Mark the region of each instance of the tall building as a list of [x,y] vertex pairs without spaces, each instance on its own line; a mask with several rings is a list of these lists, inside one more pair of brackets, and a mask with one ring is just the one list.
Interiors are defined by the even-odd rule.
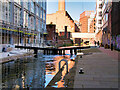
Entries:
[[95,12],[91,13],[90,18],[88,18],[88,33],[95,33],[95,23],[96,25],[95,20],[95,13],[93,13]]
[[96,26],[95,18],[93,18],[89,25],[89,33],[95,33],[95,29],[96,31],[95,27],[96,27],[95,24]]
[[46,33],[46,1],[45,1],[37,2],[39,1],[33,2],[33,0],[29,0],[29,2],[26,0],[6,0],[2,1],[0,0],[0,45],[12,45],[24,45],[39,46],[44,43],[44,39],[43,34]]
[[119,28],[120,24],[119,22],[120,20],[120,4],[119,0],[117,3],[117,1],[115,2],[112,0],[97,0],[96,7],[96,40],[101,42],[104,47],[107,48],[108,48],[113,46],[115,50],[116,49],[120,50],[120,26]]
[[101,44],[102,40],[102,0],[96,0],[96,32],[95,30],[96,36],[96,41],[99,41]]
[[108,20],[108,17],[109,13],[108,13],[111,7],[111,2],[108,1],[110,0],[103,0],[102,5],[102,23],[103,21],[102,28],[102,45],[106,46],[107,44],[109,48],[110,46],[111,42],[110,44],[111,40],[111,31],[109,26],[107,25],[111,22]]
[[65,0],[59,0],[58,5],[58,11],[55,12],[57,13],[47,14],[47,19],[46,23],[49,24],[51,23],[56,25],[56,32],[57,32],[59,36],[65,36],[66,35],[65,31],[65,27],[67,31],[66,30],[67,34],[67,37],[70,38],[71,33],[76,31],[80,31],[79,30],[77,26],[74,22],[74,21],[69,14],[65,9]]
[[[108,13],[111,14],[111,19],[110,17],[109,17],[111,20],[111,31],[112,43],[111,41],[112,45],[113,43],[114,49],[120,50],[120,1],[118,2],[112,2],[112,4],[111,9],[112,7],[111,13]],[[109,15],[109,16],[110,16],[110,15]]]
[[88,20],[90,17],[91,13],[94,13],[94,11],[85,11],[81,14],[80,15],[80,21],[79,21],[81,24],[81,33],[88,33],[89,32],[88,27],[89,29],[88,23],[89,21]]

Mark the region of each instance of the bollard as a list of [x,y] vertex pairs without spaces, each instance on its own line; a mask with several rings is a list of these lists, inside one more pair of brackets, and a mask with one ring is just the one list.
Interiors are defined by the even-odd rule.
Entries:
[[76,55],[77,54],[77,50],[75,48],[74,50],[74,54]]
[[70,51],[70,55],[72,56],[73,55],[72,48]]
[[82,58],[82,55],[80,55],[80,58]]
[[83,68],[80,68],[79,73],[80,74],[84,74]]

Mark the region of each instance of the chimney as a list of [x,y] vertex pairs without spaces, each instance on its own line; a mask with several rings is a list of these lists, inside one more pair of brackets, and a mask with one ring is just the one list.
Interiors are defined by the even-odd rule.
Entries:
[[58,11],[65,11],[65,0],[59,0],[58,3]]

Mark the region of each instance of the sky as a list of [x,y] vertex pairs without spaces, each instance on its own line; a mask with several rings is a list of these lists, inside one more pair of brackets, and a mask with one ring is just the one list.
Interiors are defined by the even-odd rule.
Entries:
[[[95,12],[96,2],[95,1],[97,0],[94,0],[90,2],[91,1],[84,2],[77,0],[79,1],[70,0],[72,1],[67,0],[66,5],[66,11],[68,11],[68,12],[74,20],[75,20],[79,21],[80,15],[80,14],[86,10],[94,10]],[[47,2],[47,14],[51,14],[56,12],[58,9],[58,0],[51,2]]]

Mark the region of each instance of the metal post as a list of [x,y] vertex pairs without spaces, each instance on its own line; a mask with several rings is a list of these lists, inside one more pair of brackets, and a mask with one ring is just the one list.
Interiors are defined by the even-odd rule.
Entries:
[[65,50],[63,50],[63,55],[65,55]]
[[74,50],[74,54],[76,55],[77,54],[77,50],[75,48]]
[[44,51],[44,56],[45,54],[45,49]]
[[71,48],[70,51],[71,57],[73,54],[73,52]]
[[61,62],[64,61],[65,61],[66,65],[66,73],[68,73],[68,61],[64,59],[62,59],[59,63],[59,71],[61,68]]

